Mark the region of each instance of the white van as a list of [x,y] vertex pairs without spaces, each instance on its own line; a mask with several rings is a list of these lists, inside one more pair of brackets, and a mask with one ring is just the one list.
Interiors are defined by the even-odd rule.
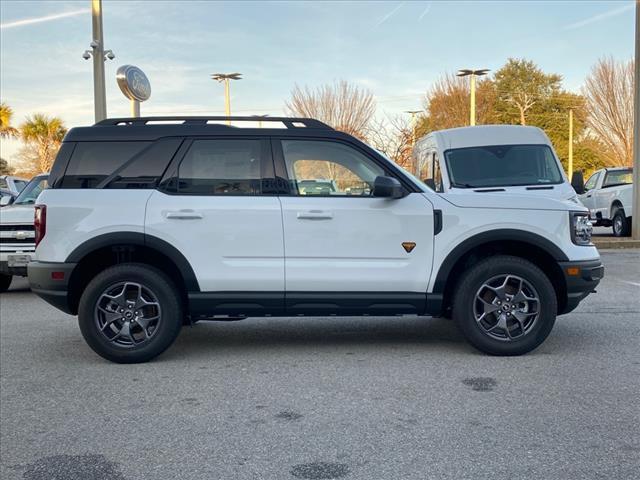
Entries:
[[482,192],[517,194],[536,194],[563,200],[569,199],[577,201],[576,193],[570,184],[549,139],[543,131],[537,127],[505,125],[489,125],[456,128],[431,132],[417,142],[413,153],[418,177],[434,190],[441,193]]

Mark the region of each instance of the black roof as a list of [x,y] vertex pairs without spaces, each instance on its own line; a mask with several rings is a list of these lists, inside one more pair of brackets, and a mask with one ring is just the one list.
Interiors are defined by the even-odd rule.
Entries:
[[[92,126],[86,127],[78,127],[70,129],[66,136],[64,141],[151,141],[162,137],[175,136],[209,136],[213,135],[230,136],[276,136],[280,135],[297,136],[329,137],[334,138],[347,135],[338,131],[318,120],[308,118],[245,116],[237,117],[213,116],[215,117],[203,116],[192,117],[186,116],[169,116],[163,117],[116,118],[101,121]],[[246,128],[226,124],[227,121],[236,122],[262,122],[263,128]],[[270,124],[278,123],[281,128],[268,128]]]

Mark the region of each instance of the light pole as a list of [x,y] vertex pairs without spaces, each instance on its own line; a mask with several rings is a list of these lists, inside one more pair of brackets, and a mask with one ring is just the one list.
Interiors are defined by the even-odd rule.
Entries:
[[569,129],[568,152],[568,177],[570,181],[573,173],[573,109],[569,109]]
[[472,126],[476,125],[476,121],[475,108],[476,107],[475,100],[476,81],[476,77],[485,75],[491,70],[487,69],[478,69],[474,70],[470,69],[462,69],[457,72],[457,76],[461,77],[470,76],[470,125]]
[[94,98],[95,121],[98,122],[107,118],[106,104],[105,77],[104,63],[107,59],[112,60],[116,57],[111,50],[104,50],[103,32],[102,23],[102,0],[92,0],[92,41],[90,44],[91,50],[85,50],[82,57],[86,60],[93,57]]
[[635,50],[635,74],[634,109],[634,145],[633,150],[634,154],[633,175],[632,181],[633,185],[632,214],[632,237],[636,240],[640,240],[640,0],[636,0]]
[[411,115],[412,137],[412,146],[415,146],[416,140],[416,128],[417,124],[416,119],[417,114],[421,113],[421,110],[413,110],[411,111],[405,111],[405,113],[407,113]]
[[[215,73],[211,74],[211,78],[219,82],[224,82],[225,92],[225,113],[227,117],[231,116],[230,98],[230,94],[229,85],[230,80],[240,80],[242,73],[232,73],[228,74],[220,73]],[[227,122],[230,123],[230,121]]]

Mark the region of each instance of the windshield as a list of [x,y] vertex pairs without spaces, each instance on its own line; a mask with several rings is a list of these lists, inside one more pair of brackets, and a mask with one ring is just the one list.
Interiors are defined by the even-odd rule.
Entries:
[[452,187],[466,188],[561,184],[563,180],[552,151],[547,145],[498,145],[452,149],[445,152],[446,164]]
[[37,176],[39,177],[34,177],[20,193],[16,198],[13,204],[17,205],[34,204],[38,196],[48,185],[47,180],[48,176]]

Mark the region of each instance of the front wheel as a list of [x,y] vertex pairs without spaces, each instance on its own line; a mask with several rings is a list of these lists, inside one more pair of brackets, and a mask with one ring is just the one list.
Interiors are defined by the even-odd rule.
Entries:
[[614,236],[619,237],[625,237],[630,235],[631,229],[631,218],[627,219],[624,212],[623,208],[618,208],[615,212],[612,221],[612,227]]
[[138,363],[150,360],[164,352],[173,342],[181,329],[183,315],[180,297],[175,286],[164,273],[148,265],[131,263],[113,266],[98,274],[88,285],[83,293],[80,301],[78,315],[80,330],[85,340],[94,351],[106,359],[119,363]]
[[479,350],[492,355],[520,355],[535,349],[547,338],[553,327],[557,312],[557,300],[554,288],[546,275],[536,266],[530,262],[519,257],[502,255],[489,258],[479,262],[463,274],[454,294],[453,309],[453,318],[468,341]]
[[0,293],[6,292],[9,288],[12,282],[12,278],[14,278],[10,275],[4,274],[0,274]]

